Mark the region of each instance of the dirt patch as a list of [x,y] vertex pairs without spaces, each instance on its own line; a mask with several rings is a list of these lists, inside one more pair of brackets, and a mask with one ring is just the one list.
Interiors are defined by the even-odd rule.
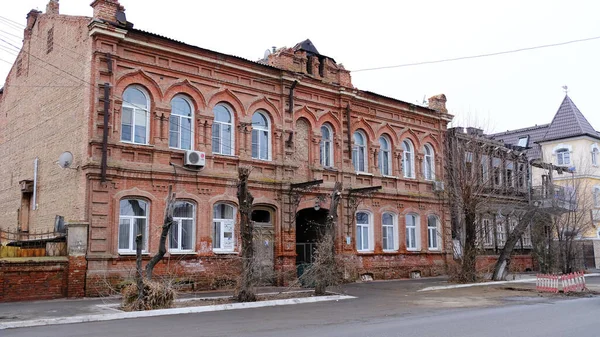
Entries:
[[[230,296],[225,297],[213,298],[189,298],[176,301],[173,307],[176,308],[189,307],[204,306],[228,304],[237,303],[241,303]],[[298,291],[296,292],[286,292],[262,294],[257,295],[257,301],[263,301],[276,300],[300,298],[314,297],[315,296],[313,291]],[[327,293],[324,296],[338,295],[334,293]]]

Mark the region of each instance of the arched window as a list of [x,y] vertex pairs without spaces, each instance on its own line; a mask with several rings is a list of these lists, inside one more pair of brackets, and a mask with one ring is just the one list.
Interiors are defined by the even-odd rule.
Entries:
[[596,208],[600,208],[600,186],[594,186],[593,189],[593,197],[594,207]]
[[391,176],[392,174],[391,146],[389,139],[385,136],[381,136],[379,139],[380,148],[379,157],[379,165],[380,173],[385,176]]
[[214,204],[213,215],[213,250],[216,252],[233,252],[235,248],[234,226],[235,214],[235,208],[229,204],[221,203]]
[[354,168],[358,172],[366,172],[367,164],[367,144],[365,135],[360,131],[356,131],[354,134],[354,142],[352,156],[352,160]]
[[193,111],[190,102],[184,96],[178,95],[171,100],[171,113],[169,123],[169,147],[174,148],[188,150],[192,150],[193,132]]
[[254,112],[252,119],[252,158],[256,159],[265,160],[270,160],[270,123],[266,113],[261,111]]
[[439,222],[437,216],[433,215],[429,215],[428,218],[427,228],[428,232],[428,246],[429,250],[439,250],[440,248]]
[[328,124],[324,124],[321,128],[321,132],[320,155],[320,162],[323,167],[333,167],[333,133],[332,128]]
[[213,109],[214,119],[212,129],[212,152],[215,154],[230,155],[234,155],[234,133],[232,132],[233,126],[233,115],[230,109],[223,104],[218,104]]
[[419,219],[418,215],[414,214],[407,214],[405,218],[406,224],[406,246],[407,250],[419,250],[420,235],[419,224]]
[[142,243],[142,251],[147,251],[147,226],[149,210],[148,204],[146,201],[138,199],[124,199],[120,201],[119,223],[118,242],[118,253],[136,253],[135,237],[141,232],[143,238]]
[[195,213],[195,205],[186,201],[177,201],[175,204],[173,216],[173,223],[169,232],[169,252],[190,252],[194,250],[194,245]]
[[415,178],[414,165],[414,148],[412,142],[409,140],[405,140],[402,142],[403,156],[403,165],[404,177],[409,178]]
[[356,213],[356,243],[357,251],[372,251],[372,219],[370,214],[366,212],[360,212],[360,211]]
[[435,178],[435,167],[434,154],[433,147],[429,144],[425,144],[424,149],[423,173],[426,180],[434,180]]
[[149,134],[149,106],[150,104],[147,95],[141,87],[135,86],[130,86],[125,91],[123,95],[121,126],[121,141],[139,144],[148,144]]
[[559,165],[570,165],[571,163],[570,157],[570,153],[569,149],[565,148],[561,148],[556,151],[557,163]]
[[600,151],[597,146],[594,146],[591,153],[592,157],[591,156],[592,161],[592,165],[597,166],[599,165],[599,159]]
[[386,212],[382,214],[382,247],[384,251],[394,251],[398,250],[397,220],[396,214]]

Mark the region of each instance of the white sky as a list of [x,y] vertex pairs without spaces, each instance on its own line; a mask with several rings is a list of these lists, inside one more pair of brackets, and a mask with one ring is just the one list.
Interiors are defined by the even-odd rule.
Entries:
[[[426,1],[323,1],[304,0],[295,2],[275,0],[251,1],[119,0],[126,9],[127,18],[135,27],[208,49],[257,61],[270,46],[291,46],[309,37],[320,53],[331,57],[351,70],[483,54],[600,36],[600,1],[509,0],[499,1],[430,0]],[[450,113],[455,114],[458,126],[476,125],[485,127],[489,132],[497,132],[550,122],[564,96],[562,85],[568,85],[571,98],[596,129],[600,130],[600,113],[594,97],[600,90],[600,39],[590,41],[505,55],[427,65],[351,73],[355,87],[417,104],[427,97],[440,93],[446,93]],[[0,16],[25,24],[26,13],[31,9],[45,10],[48,0],[4,1],[0,5]],[[60,13],[92,16],[91,0],[60,0]],[[4,82],[10,66],[2,60],[13,62],[15,57],[4,50],[5,44],[0,40],[0,84]],[[0,38],[21,41],[5,33],[22,36],[22,30],[16,30],[0,20]]]

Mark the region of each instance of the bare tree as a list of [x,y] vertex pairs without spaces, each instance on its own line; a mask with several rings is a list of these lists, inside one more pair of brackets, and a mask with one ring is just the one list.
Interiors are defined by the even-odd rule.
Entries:
[[331,201],[324,227],[318,244],[314,263],[313,263],[315,282],[315,295],[325,295],[327,286],[334,285],[337,274],[336,270],[335,249],[335,230],[337,223],[337,211],[341,194],[342,186],[342,182],[336,182],[330,197]]
[[249,302],[256,301],[256,296],[253,287],[253,263],[254,257],[253,236],[254,228],[251,218],[252,207],[254,198],[248,189],[248,180],[250,173],[250,168],[246,167],[240,167],[238,171],[239,177],[237,196],[239,205],[240,222],[240,226],[242,245],[242,269],[240,282],[238,286],[237,299],[240,302]]

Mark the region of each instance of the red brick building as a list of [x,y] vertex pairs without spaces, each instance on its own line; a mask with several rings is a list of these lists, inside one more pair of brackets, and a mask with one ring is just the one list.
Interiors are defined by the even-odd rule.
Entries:
[[[451,252],[448,211],[439,193],[444,166],[442,140],[449,120],[443,95],[431,97],[427,108],[354,88],[350,73],[328,56],[321,55],[308,39],[291,48],[281,48],[257,62],[189,45],[135,28],[126,19],[118,0],[94,0],[92,18],[60,15],[56,0],[51,0],[45,13],[29,12],[24,44],[0,97],[0,154],[5,160],[1,163],[0,214],[6,220],[0,225],[23,231],[54,227],[55,216],[63,216],[67,222],[88,223],[86,294],[97,294],[109,283],[130,276],[134,263],[134,236],[139,227],[144,232],[144,253],[151,257],[157,250],[168,186],[173,185],[178,201],[166,259],[158,267],[160,273],[174,274],[200,287],[217,286],[235,280],[240,246],[236,197],[237,169],[242,165],[251,166],[250,191],[255,196],[253,218],[261,235],[261,251],[269,257],[264,269],[277,271],[274,283],[295,277],[297,264],[310,262],[315,236],[310,224],[322,222],[334,182],[341,181],[344,188],[336,233],[336,249],[349,263],[348,275],[372,274],[376,278],[400,278],[418,270],[423,276],[443,273]],[[55,163],[65,150],[73,153],[73,164],[66,170]],[[21,190],[19,182],[36,181],[33,193]],[[36,177],[33,164],[37,157]]]

